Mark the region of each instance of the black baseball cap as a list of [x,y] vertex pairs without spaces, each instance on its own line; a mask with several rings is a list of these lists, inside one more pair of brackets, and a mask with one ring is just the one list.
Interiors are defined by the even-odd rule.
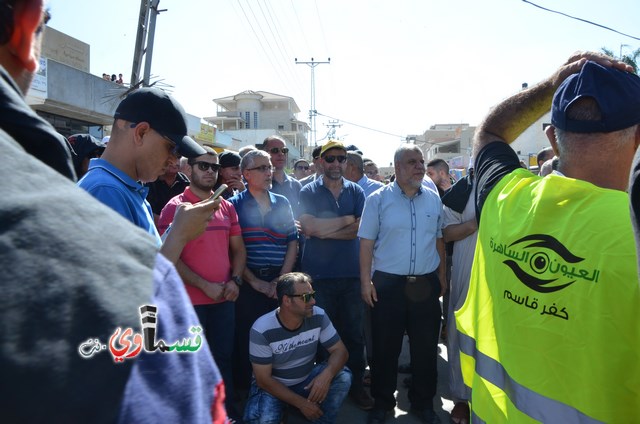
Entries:
[[185,110],[176,100],[163,90],[156,88],[140,88],[130,93],[118,106],[114,115],[115,119],[122,119],[134,123],[147,122],[152,129],[176,143],[178,153],[188,158],[193,158],[207,153],[197,142],[187,135],[187,120]]
[[219,155],[219,163],[222,168],[234,167],[240,165],[241,159],[240,155],[234,152],[229,151],[225,151]]
[[[552,104],[552,126],[569,132],[582,133],[612,132],[627,128],[640,123],[640,77],[634,74],[588,61],[579,72],[566,78],[555,92]],[[595,100],[601,111],[601,119],[596,121],[592,120],[574,120],[567,117],[566,113],[573,102],[583,97],[589,97]]]

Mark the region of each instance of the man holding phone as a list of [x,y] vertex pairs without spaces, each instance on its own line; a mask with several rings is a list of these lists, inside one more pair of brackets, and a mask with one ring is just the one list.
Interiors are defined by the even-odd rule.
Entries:
[[[204,334],[225,382],[226,390],[226,406],[228,414],[231,418],[239,417],[233,407],[232,360],[235,326],[235,301],[238,296],[246,261],[246,253],[236,211],[232,204],[222,198],[220,208],[214,212],[205,232],[197,238],[186,244],[176,265],[177,270],[185,284],[185,287],[204,330]],[[191,183],[183,193],[171,199],[160,213],[159,228],[163,233],[173,220],[177,206],[183,203],[196,204],[211,197],[219,169],[218,156],[214,150],[205,146],[206,153],[188,160],[191,169]]]
[[178,155],[192,158],[206,153],[202,147],[187,135],[186,114],[182,106],[166,92],[156,88],[142,88],[131,92],[118,106],[115,113],[111,137],[104,152],[100,158],[91,160],[87,174],[78,182],[78,186],[156,238],[158,246],[162,243],[156,229],[151,208],[146,199],[148,188],[143,183],[155,181],[172,164],[178,161]]

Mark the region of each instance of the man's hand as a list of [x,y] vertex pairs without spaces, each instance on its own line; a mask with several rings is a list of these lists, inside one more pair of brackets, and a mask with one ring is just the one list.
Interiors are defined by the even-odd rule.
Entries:
[[438,276],[439,278],[441,291],[440,292],[439,297],[443,297],[446,293],[447,289],[447,285],[446,274],[441,272],[440,272]]
[[578,73],[587,60],[594,62],[606,67],[611,67],[628,72],[634,72],[633,68],[624,62],[615,59],[602,53],[594,52],[585,52],[577,51],[567,61],[557,72],[557,73],[561,78],[558,84],[571,74]]
[[234,280],[230,280],[223,285],[223,296],[225,300],[232,301],[236,301],[239,295],[239,288],[235,282]]
[[245,190],[245,186],[243,182],[239,179],[231,179],[226,182],[230,191],[236,190],[240,191],[240,192]]
[[194,205],[187,203],[180,204],[177,208],[171,226],[171,230],[165,240],[161,248],[161,252],[167,259],[176,264],[179,257],[186,243],[196,238],[204,232],[215,211],[219,209],[221,200],[218,199],[214,200],[206,200]]
[[361,283],[361,296],[364,302],[368,305],[373,308],[374,306],[374,302],[378,302],[377,293],[373,282],[369,281],[368,283]]
[[263,294],[269,298],[276,299],[276,285],[272,283],[259,279],[250,284],[255,290]]
[[177,232],[181,237],[188,241],[195,239],[204,232],[215,211],[219,209],[221,201],[220,199],[202,201],[196,204],[184,203],[177,206],[173,221],[171,225],[171,232]]
[[314,421],[318,419],[323,415],[323,411],[321,409],[317,404],[307,400],[301,404],[298,408],[305,417],[306,418],[311,421]]
[[216,301],[220,300],[223,296],[224,288],[222,284],[215,283],[211,283],[207,282],[201,289],[207,296]]
[[322,403],[325,399],[328,393],[332,379],[332,377],[325,367],[325,370],[316,376],[304,389],[311,391],[307,399],[314,403]]

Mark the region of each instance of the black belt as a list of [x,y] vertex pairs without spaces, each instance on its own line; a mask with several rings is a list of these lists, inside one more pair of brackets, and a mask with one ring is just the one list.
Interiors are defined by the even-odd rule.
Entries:
[[270,267],[256,268],[249,268],[252,273],[258,278],[269,277],[276,275],[276,276],[280,273],[281,267],[269,266]]
[[435,274],[435,271],[430,273],[419,275],[399,275],[376,270],[375,273],[379,274],[381,277],[389,279],[405,280],[408,283],[427,282],[432,274]]

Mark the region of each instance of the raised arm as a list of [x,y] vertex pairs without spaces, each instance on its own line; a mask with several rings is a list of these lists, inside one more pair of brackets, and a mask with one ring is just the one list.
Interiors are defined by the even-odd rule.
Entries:
[[591,52],[577,52],[551,76],[533,87],[518,93],[495,106],[477,128],[474,137],[474,157],[486,145],[495,141],[501,141],[507,143],[511,143],[525,130],[549,110],[554,92],[567,77],[579,71],[588,59],[606,66],[612,66],[625,71],[632,71],[630,66],[599,53]]

